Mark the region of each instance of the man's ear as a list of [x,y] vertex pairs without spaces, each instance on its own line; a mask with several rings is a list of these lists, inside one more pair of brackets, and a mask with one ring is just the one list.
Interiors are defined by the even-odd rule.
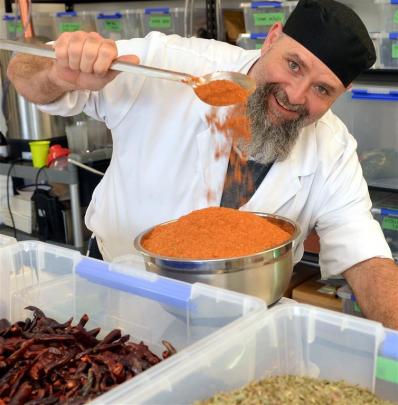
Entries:
[[283,34],[282,27],[282,23],[280,22],[276,22],[270,29],[265,40],[261,49],[261,54],[263,54],[269,50],[275,42]]

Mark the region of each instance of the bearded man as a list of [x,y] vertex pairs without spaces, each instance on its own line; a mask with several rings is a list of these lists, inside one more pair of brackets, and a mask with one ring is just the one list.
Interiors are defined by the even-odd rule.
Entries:
[[[316,229],[321,243],[320,261],[323,278],[343,274],[353,289],[364,315],[398,329],[398,271],[379,225],[370,215],[371,202],[356,151],[356,142],[343,123],[329,110],[334,101],[347,90],[354,79],[375,62],[375,50],[364,24],[351,9],[333,0],[300,0],[285,25],[277,23],[271,28],[261,50],[248,51],[217,41],[164,35],[154,32],[144,38],[113,42],[93,33],[76,32],[63,34],[55,41],[56,61],[19,54],[10,63],[8,73],[17,90],[48,113],[69,116],[83,112],[105,123],[113,134],[113,156],[107,172],[95,191],[85,219],[87,227],[95,234],[102,256],[107,260],[131,252],[133,237],[149,227],[211,205],[220,205],[252,211],[278,214],[299,222],[302,233],[295,247],[295,263],[302,259],[303,242],[312,229]],[[228,153],[219,157],[215,151],[218,142],[207,120],[211,108],[199,100],[187,85],[111,71],[109,67],[117,59],[188,73],[197,76],[217,71],[235,71],[247,74],[255,80],[258,88],[247,103],[253,141],[239,144]],[[230,187],[231,163],[241,151],[248,157],[247,173],[255,187]]]

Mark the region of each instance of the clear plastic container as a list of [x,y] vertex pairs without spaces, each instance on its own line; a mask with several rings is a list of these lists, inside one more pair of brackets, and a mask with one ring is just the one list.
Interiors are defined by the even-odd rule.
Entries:
[[1,38],[7,38],[5,39],[15,40],[23,37],[23,30],[22,23],[20,19],[20,17],[16,17],[15,15],[9,14],[5,14],[2,16],[1,33]]
[[343,312],[346,314],[352,315],[364,318],[364,315],[363,315],[354,295],[350,287],[346,284],[338,289],[337,292],[338,298],[339,296],[342,300],[343,304]]
[[178,8],[158,7],[156,8],[145,8],[143,16],[143,34],[146,35],[152,31],[157,31],[162,32],[166,34],[177,34],[185,37],[184,21],[184,17],[185,13],[183,8]]
[[398,193],[385,193],[384,198],[376,199],[372,199],[373,204],[372,213],[374,217],[380,224],[382,228],[385,238],[389,245],[393,255],[394,259],[398,262]]
[[11,245],[16,243],[17,242],[15,238],[7,236],[7,235],[0,234],[0,248],[3,248]]
[[380,52],[381,44],[381,40],[380,33],[378,32],[369,32],[369,35],[372,41],[375,48],[376,54],[376,60],[374,64],[371,68],[374,69],[379,69],[381,66],[381,56]]
[[380,38],[380,67],[388,69],[398,69],[398,32],[384,32],[379,34]]
[[190,404],[210,397],[220,391],[229,391],[243,386],[252,381],[274,375],[292,374],[323,378],[333,380],[345,380],[350,383],[360,385],[376,392],[381,398],[397,400],[398,396],[398,333],[385,329],[378,323],[301,304],[287,304],[275,307],[263,313],[251,314],[239,324],[235,323],[225,327],[223,331],[199,342],[181,353],[182,361],[175,357],[137,378],[128,385],[126,384],[103,396],[93,403],[113,403],[179,405]]
[[92,32],[96,30],[94,18],[93,13],[84,11],[79,12],[73,11],[68,12],[62,12],[56,13],[54,20],[54,29],[57,37],[64,32],[84,31],[88,32]]
[[379,12],[380,24],[379,26],[381,31],[398,31],[398,4],[397,0],[375,0],[375,4],[379,7]]
[[[81,256],[79,252],[39,242],[20,242],[0,250],[0,318],[6,318],[12,321],[22,320],[32,314],[24,309],[27,305],[37,306],[48,316],[62,322],[73,316],[76,323],[85,312],[90,317],[88,328],[101,327],[101,337],[114,328],[119,328],[125,333],[130,334],[132,340],[146,342],[155,353],[161,354],[163,338],[173,344],[180,353],[175,356],[182,367],[186,356],[183,349],[213,334],[220,336],[221,340],[228,340],[230,336],[222,334],[223,327],[231,323],[239,325],[240,321],[254,314],[261,313],[263,317],[267,311],[264,302],[256,298],[201,284],[190,284],[169,279],[137,270],[132,267],[111,264]],[[139,375],[146,380],[145,373]],[[126,383],[130,384],[134,379]]]
[[265,39],[267,35],[267,33],[244,33],[239,35],[237,40],[236,45],[248,50],[261,49],[263,45]]
[[387,189],[398,190],[398,123],[397,119],[398,113],[398,87],[372,86],[358,84],[338,99],[331,109],[342,119],[358,143],[358,152],[365,178],[370,186],[379,187]]
[[54,18],[51,13],[39,12],[34,12],[32,15],[33,22],[35,34],[42,42],[47,42],[56,39],[56,34],[54,28]]
[[257,1],[259,2],[241,3],[239,7],[243,8],[246,32],[255,33],[262,33],[266,32],[277,22],[284,23],[289,12],[290,8],[285,5],[285,3],[276,1]]
[[98,13],[96,17],[96,26],[97,32],[101,34],[103,37],[115,40],[128,39],[139,37],[142,35],[142,12],[138,10],[125,10],[125,11],[113,13]]

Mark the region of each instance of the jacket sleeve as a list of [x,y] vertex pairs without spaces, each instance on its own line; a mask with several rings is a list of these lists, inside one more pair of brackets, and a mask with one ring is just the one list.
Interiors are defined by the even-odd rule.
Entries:
[[374,220],[370,212],[371,204],[367,185],[363,175],[356,151],[356,142],[351,138],[342,155],[337,158],[326,175],[323,187],[319,194],[316,222],[316,230],[320,238],[320,265],[323,278],[327,278],[331,276],[340,274],[354,265],[365,260],[375,257],[392,258],[391,252],[378,222]]
[[[107,126],[111,129],[117,125],[134,103],[138,95],[144,79],[142,76],[124,73],[120,73],[117,77],[100,91],[96,91],[82,90],[69,92],[59,99],[52,103],[44,105],[38,105],[39,109],[52,115],[71,116],[79,114],[83,112],[97,120],[105,122]],[[156,54],[157,49],[160,45],[157,33],[152,33],[144,38],[117,41],[118,56],[133,54],[139,56],[141,63],[146,64],[151,55]]]

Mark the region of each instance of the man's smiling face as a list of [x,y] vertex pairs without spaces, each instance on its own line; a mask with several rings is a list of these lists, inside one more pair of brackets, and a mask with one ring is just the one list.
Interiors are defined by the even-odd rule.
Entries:
[[282,26],[277,22],[269,33],[262,49],[262,55],[250,70],[249,75],[256,81],[257,87],[255,91],[249,98],[247,108],[247,113],[250,123],[252,137],[250,143],[242,141],[238,147],[246,156],[264,164],[277,160],[281,161],[287,158],[297,139],[301,128],[318,120],[330,107],[333,103],[345,90],[344,86],[334,73],[322,62],[304,47],[296,41],[282,33]]
[[345,88],[337,76],[319,59],[298,42],[283,33],[281,24],[275,24],[269,33],[262,49],[262,56],[251,69],[249,75],[254,78],[258,87],[270,82],[278,86],[265,101],[268,112],[268,119],[275,124],[279,122],[295,120],[306,114],[305,124],[307,125],[319,119],[330,107],[340,94],[344,93]]

